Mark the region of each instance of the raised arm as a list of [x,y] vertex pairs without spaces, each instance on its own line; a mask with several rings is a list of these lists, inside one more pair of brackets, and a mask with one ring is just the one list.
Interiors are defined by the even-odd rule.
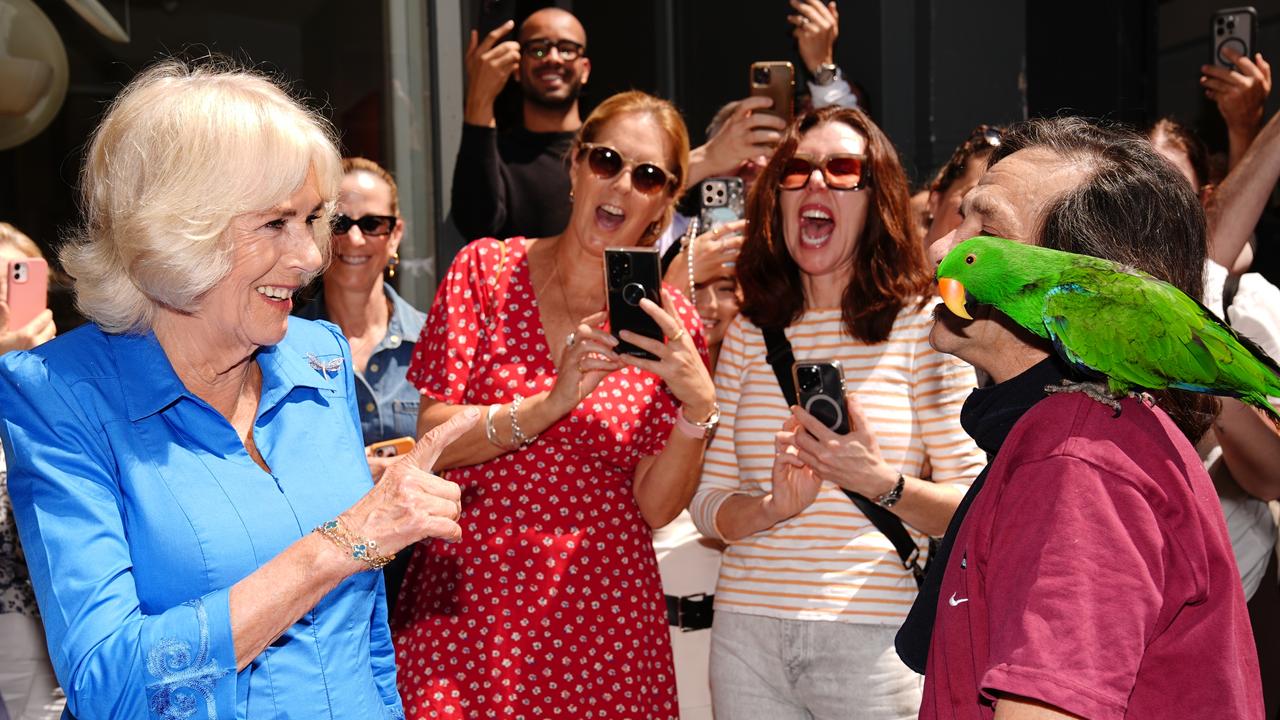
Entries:
[[1267,123],[1244,155],[1210,197],[1206,211],[1209,239],[1209,254],[1212,260],[1228,268],[1234,268],[1237,258],[1248,243],[1280,175],[1280,115],[1275,115]]
[[1235,68],[1225,68],[1214,65],[1202,65],[1200,82],[1208,98],[1215,102],[1228,130],[1229,150],[1229,167],[1234,168],[1239,162],[1262,127],[1264,105],[1271,90],[1271,70],[1268,62],[1258,52],[1252,60],[1228,47],[1222,51],[1234,64]]
[[775,115],[759,111],[771,106],[772,100],[764,97],[751,97],[741,100],[729,119],[715,136],[690,152],[690,167],[685,182],[685,188],[691,187],[707,177],[734,174],[742,162],[754,159],[763,164],[781,138],[781,132],[785,127],[785,122]]
[[491,32],[481,41],[472,30],[466,58],[468,84],[462,136],[455,168],[451,192],[452,214],[456,224],[466,240],[496,235],[506,222],[508,189],[498,148],[493,104],[519,63],[519,44],[513,41],[497,42],[500,38],[511,31],[513,23],[509,21]]

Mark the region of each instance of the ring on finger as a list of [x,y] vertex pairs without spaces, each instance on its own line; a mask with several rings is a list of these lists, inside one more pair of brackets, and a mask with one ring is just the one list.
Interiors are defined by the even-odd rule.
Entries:
[[576,341],[576,331],[572,331],[565,337],[565,346],[571,348],[573,347]]
[[676,334],[668,338],[668,343],[673,343],[677,342],[684,337],[685,333],[685,329],[682,327]]

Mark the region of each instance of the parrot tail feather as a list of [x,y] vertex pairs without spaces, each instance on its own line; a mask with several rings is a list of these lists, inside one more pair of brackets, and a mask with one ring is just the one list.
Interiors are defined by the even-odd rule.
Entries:
[[1274,424],[1280,427],[1280,412],[1271,403],[1267,396],[1255,393],[1249,393],[1240,397],[1241,401],[1249,405],[1259,408],[1268,414],[1271,418]]

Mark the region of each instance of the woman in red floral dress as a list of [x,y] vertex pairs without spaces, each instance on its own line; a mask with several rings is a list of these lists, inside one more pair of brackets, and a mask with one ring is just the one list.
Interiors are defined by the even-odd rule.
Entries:
[[696,486],[706,438],[718,418],[700,325],[694,310],[677,292],[664,292],[664,304],[641,303],[666,334],[666,343],[622,335],[655,354],[657,361],[617,354],[606,325],[603,248],[651,244],[667,223],[688,166],[688,137],[680,116],[670,104],[637,91],[606,99],[585,122],[570,154],[574,205],[568,228],[559,237],[476,241],[458,254],[438,292],[408,376],[424,393],[418,430],[432,428],[467,406],[479,406],[487,419],[449,447],[437,466],[463,487],[462,541],[426,544],[414,555],[393,624],[401,693],[408,717],[475,718],[677,718],[678,712],[665,608],[650,534],[686,507]]

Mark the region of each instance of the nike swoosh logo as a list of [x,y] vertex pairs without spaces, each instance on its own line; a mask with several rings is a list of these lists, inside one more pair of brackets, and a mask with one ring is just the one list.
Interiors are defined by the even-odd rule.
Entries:
[[948,601],[950,606],[955,607],[970,600],[968,598],[964,598],[956,599],[954,591]]

